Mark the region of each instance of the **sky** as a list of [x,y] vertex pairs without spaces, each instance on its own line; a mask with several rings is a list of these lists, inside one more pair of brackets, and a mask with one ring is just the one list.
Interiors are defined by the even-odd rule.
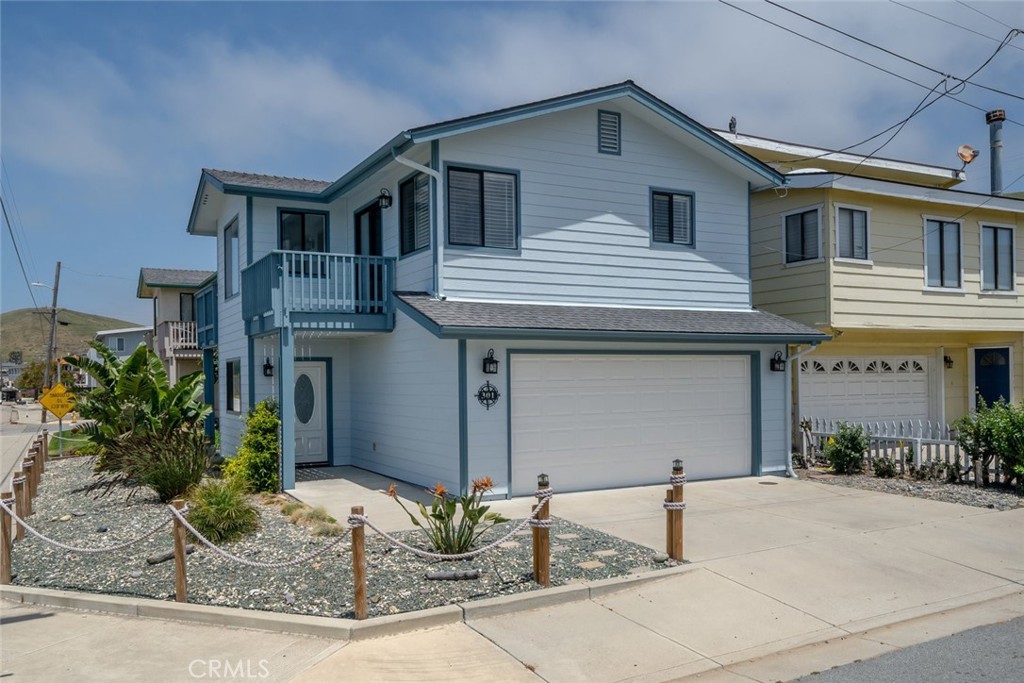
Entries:
[[[1024,191],[1024,34],[996,52],[1010,28],[1024,28],[1024,2],[785,2],[692,2],[73,2],[0,2],[0,186],[9,224],[0,225],[0,310],[49,305],[56,261],[62,261],[58,306],[145,324],[152,305],[135,297],[140,267],[214,269],[214,239],[186,235],[186,224],[203,166],[334,181],[402,129],[630,79],[705,125],[723,129],[735,115],[739,132],[836,149],[861,141],[908,117],[930,93],[935,102],[912,118],[877,155],[957,168],[956,148],[965,143],[981,151],[961,189],[986,193],[989,187],[987,110],[1005,108],[1003,177],[1009,191]],[[891,51],[896,57],[785,10],[789,9]],[[870,154],[889,135],[853,150]],[[967,78],[992,57],[967,85],[956,78]]]

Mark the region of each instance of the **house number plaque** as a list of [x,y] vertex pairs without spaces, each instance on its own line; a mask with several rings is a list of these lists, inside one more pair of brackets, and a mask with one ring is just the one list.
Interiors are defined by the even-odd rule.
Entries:
[[483,385],[481,386],[476,395],[476,397],[480,403],[488,410],[497,403],[500,397],[500,394],[497,388],[488,381]]

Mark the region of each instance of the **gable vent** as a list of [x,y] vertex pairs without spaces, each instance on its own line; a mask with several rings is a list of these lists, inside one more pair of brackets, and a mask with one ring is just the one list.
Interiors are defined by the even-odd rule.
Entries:
[[606,111],[598,111],[598,151],[601,153],[618,155],[621,154],[621,116],[619,113]]

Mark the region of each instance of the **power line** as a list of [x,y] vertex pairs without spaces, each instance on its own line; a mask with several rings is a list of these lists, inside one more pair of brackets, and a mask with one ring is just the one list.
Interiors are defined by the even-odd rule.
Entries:
[[0,158],[0,171],[2,171],[2,178],[5,178],[7,183],[7,196],[12,205],[13,213],[16,220],[16,228],[25,247],[26,258],[28,262],[29,268],[34,273],[39,272],[31,250],[29,247],[29,241],[25,232],[24,222],[20,213],[20,209],[17,203],[11,179],[1,156]]
[[73,272],[77,274],[89,277],[107,278],[111,278],[129,281],[134,281],[137,279],[128,277],[99,273],[89,273],[72,268],[67,266],[63,266],[63,269]]
[[[995,88],[970,81],[970,77],[962,79],[900,54],[854,35],[848,32],[784,6],[772,0],[763,0],[768,4],[818,25],[838,33],[846,37],[873,48],[938,75],[955,79],[986,90],[1024,101],[1024,97]],[[1000,51],[1020,32],[1012,27],[1010,31],[1000,44],[996,51],[979,70],[988,64],[995,56]]]
[[[858,62],[928,91],[929,87],[912,79],[845,52],[827,44],[805,35],[797,31],[754,13],[724,0],[718,0],[718,2],[768,24],[772,25],[787,32]],[[952,100],[983,113],[988,112],[984,108],[951,95],[947,95]],[[1024,123],[1008,118],[1007,122],[1023,127]]]
[[30,280],[27,274],[18,244],[13,231],[11,222],[7,211],[6,204],[0,196],[0,205],[17,257],[25,283],[35,308],[39,308],[38,304],[35,299]]
[[965,3],[960,0],[954,0],[959,4],[1009,29],[1013,29],[1013,27],[998,19],[989,15],[973,6],[969,5]]
[[[948,20],[938,16],[895,0],[888,0],[892,3],[911,11],[924,15],[935,20],[997,43],[1001,42],[999,39]],[[1011,44],[1008,46],[1024,52],[1024,47]]]

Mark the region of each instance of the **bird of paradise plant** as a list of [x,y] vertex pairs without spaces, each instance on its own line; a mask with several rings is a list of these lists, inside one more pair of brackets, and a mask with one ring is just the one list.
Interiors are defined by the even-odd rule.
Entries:
[[429,508],[422,503],[417,502],[420,519],[409,511],[398,496],[396,485],[392,482],[385,494],[395,500],[407,514],[414,525],[423,531],[434,550],[444,554],[459,554],[468,551],[481,536],[494,526],[510,520],[496,512],[490,511],[490,506],[483,504],[483,496],[493,489],[494,484],[489,476],[473,480],[471,490],[464,496],[450,496],[446,488],[439,481],[435,487],[424,491],[433,497]]

